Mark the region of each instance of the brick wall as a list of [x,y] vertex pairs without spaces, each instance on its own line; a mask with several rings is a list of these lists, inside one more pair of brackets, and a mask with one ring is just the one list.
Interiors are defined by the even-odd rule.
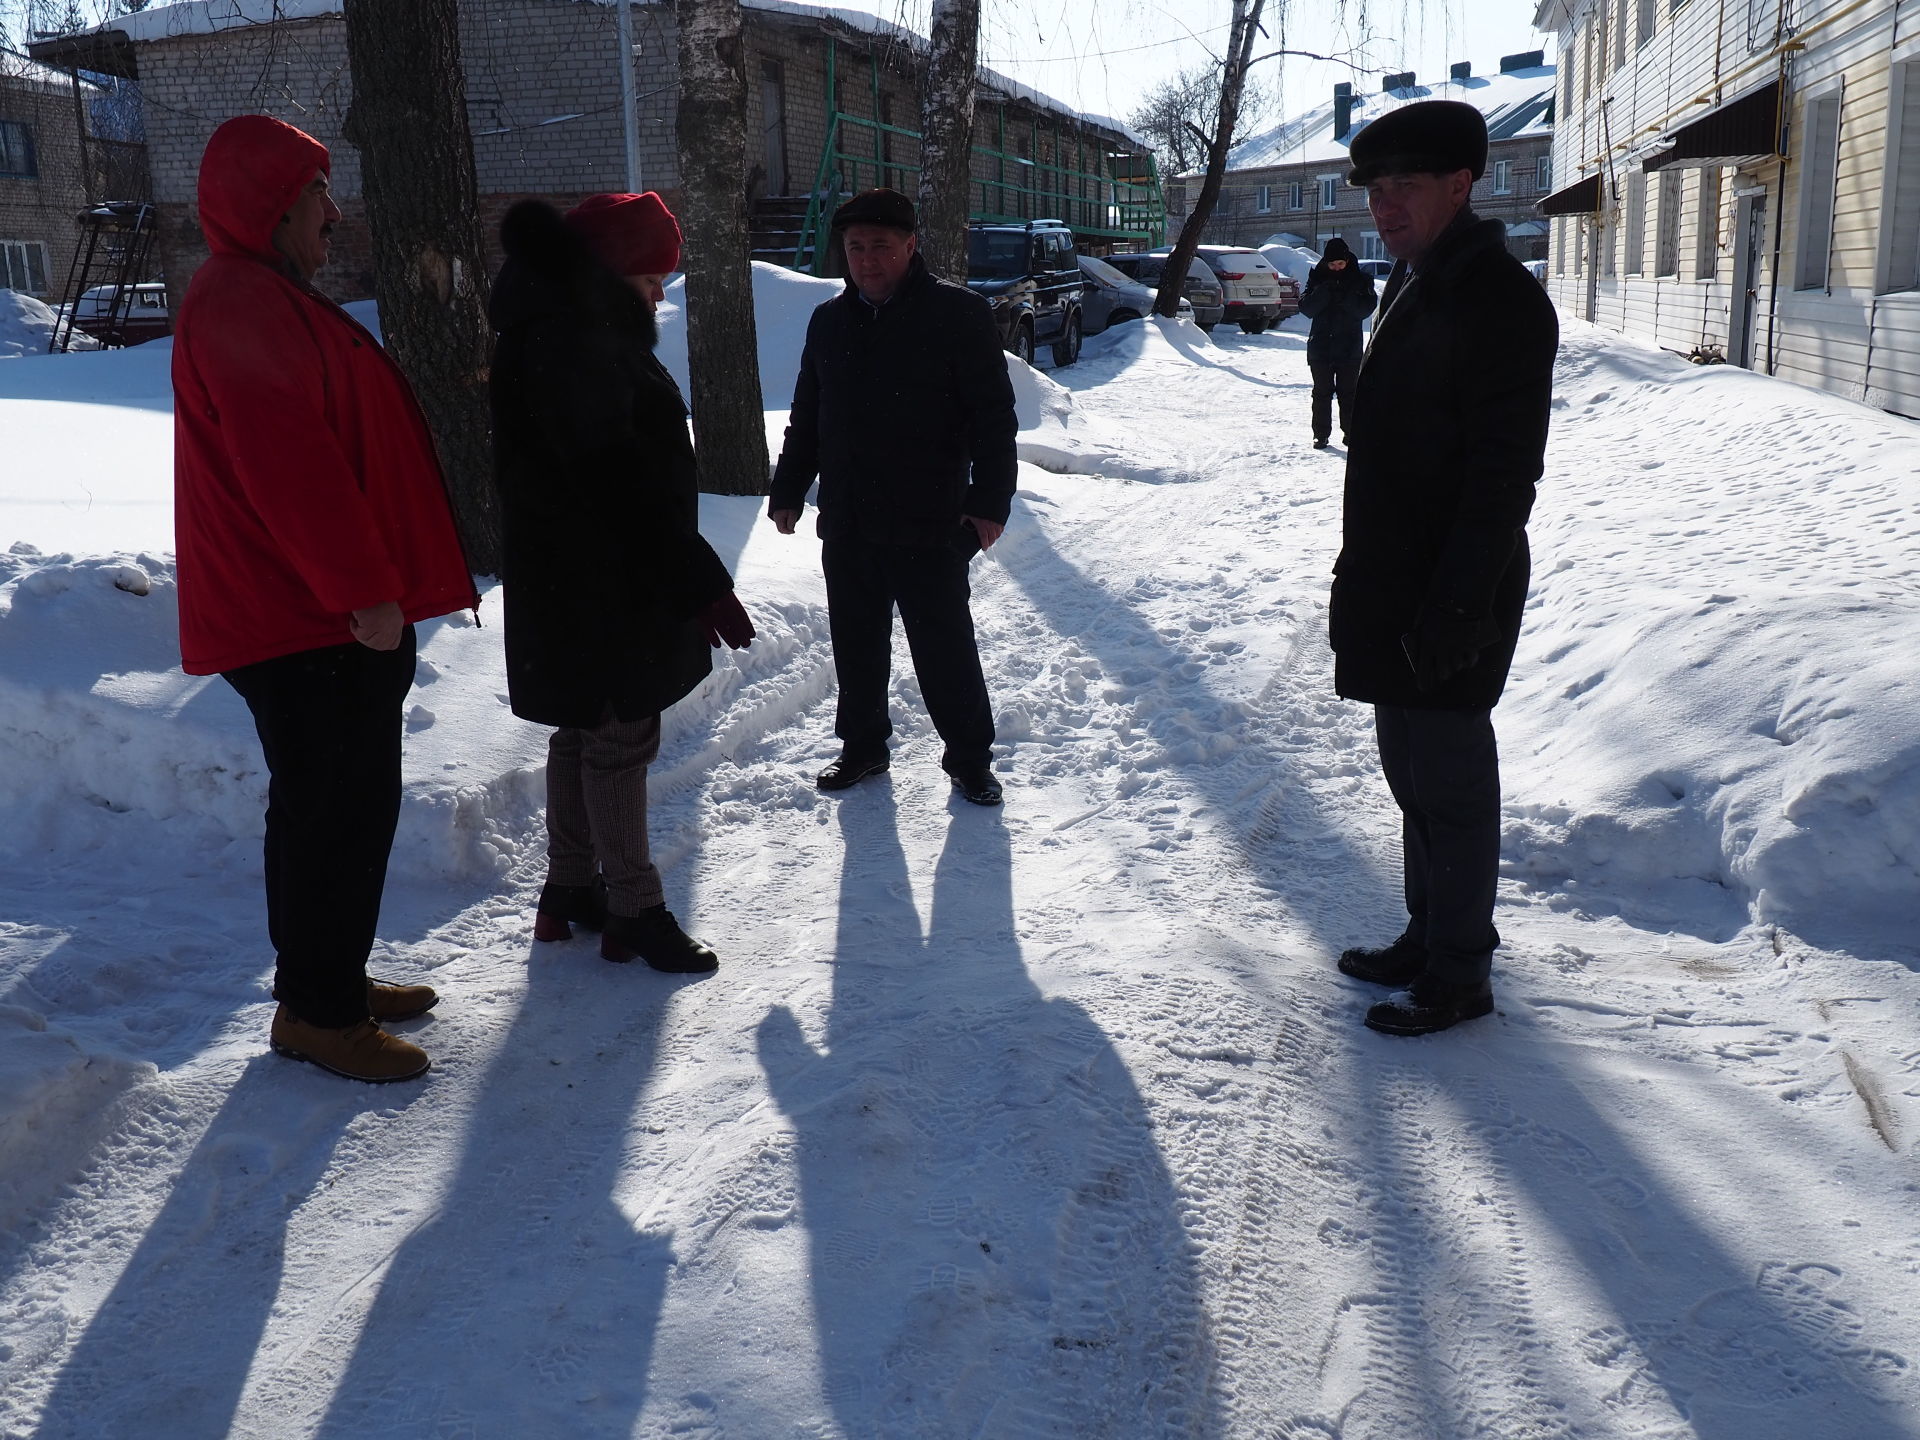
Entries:
[[[332,150],[332,190],[344,214],[329,264],[316,279],[322,290],[343,300],[369,297],[373,288],[357,154],[341,134],[352,93],[343,18],[337,15],[143,43],[138,51],[166,275],[176,300],[206,252],[192,201],[200,157],[211,131],[234,114],[265,112],[302,127]],[[626,164],[618,90],[617,20],[610,6],[565,0],[465,0],[460,9],[468,107],[489,263],[496,266],[497,222],[512,201],[531,195],[565,206],[592,192],[626,189]],[[830,114],[827,80],[830,21],[747,10],[748,194],[807,195],[814,187]],[[674,121],[678,70],[674,21],[668,6],[635,5],[633,71],[640,136],[640,185],[677,200],[678,174]],[[833,46],[839,102],[849,115],[890,114],[902,128],[918,129],[918,61],[904,44],[848,31]],[[850,168],[846,179],[862,189],[884,180],[911,193],[917,186],[918,141],[894,136],[891,156]],[[1017,132],[1066,123],[1022,101],[1000,107],[983,96],[976,134],[984,145],[997,141],[1000,108]],[[876,156],[875,132],[853,128],[841,144],[852,155]],[[1119,138],[1086,132],[1085,153],[1096,156]],[[996,167],[976,156],[976,176],[993,179]],[[1060,147],[1071,162],[1076,142],[1071,131]],[[1051,128],[1040,144],[1051,155]],[[783,150],[786,176],[775,174]]]
[[38,243],[45,248],[45,287],[38,297],[52,304],[60,299],[79,238],[74,217],[87,205],[81,171],[81,155],[71,92],[65,88],[0,75],[0,120],[25,125],[30,130],[37,174],[28,178],[0,178],[0,240]]

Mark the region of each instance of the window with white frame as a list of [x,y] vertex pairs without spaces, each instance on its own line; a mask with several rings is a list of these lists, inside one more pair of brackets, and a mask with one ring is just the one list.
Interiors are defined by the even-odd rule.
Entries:
[[1327,175],[1319,177],[1319,205],[1322,210],[1337,209],[1339,179],[1338,175]]
[[1566,272],[1567,238],[1568,219],[1564,216],[1557,216],[1552,221],[1552,241],[1553,273],[1557,276],[1563,276]]
[[1270,213],[1272,208],[1271,199],[1271,186],[1261,185],[1256,188],[1256,212],[1263,214]]
[[1366,231],[1361,233],[1359,258],[1363,260],[1386,260],[1391,258],[1382,243],[1378,232]]
[[1833,235],[1835,186],[1837,182],[1841,95],[1837,90],[1807,99],[1801,142],[1802,170],[1796,268],[1796,290],[1823,289],[1827,287]]
[[1610,210],[1607,214],[1597,217],[1594,223],[1594,248],[1599,276],[1606,279],[1613,279],[1617,273],[1617,226],[1614,219],[1614,213]]
[[1653,38],[1657,27],[1657,0],[1638,0],[1638,40],[1640,45],[1644,45]]
[[8,289],[38,296],[48,294],[46,249],[42,243],[29,241],[0,241],[0,289]]
[[1304,182],[1294,181],[1287,186],[1287,209],[1297,211],[1305,208],[1305,189]]
[[1645,249],[1646,189],[1644,172],[1636,171],[1628,175],[1624,222],[1625,230],[1625,246],[1624,269],[1627,275],[1644,274]]
[[31,129],[23,123],[0,120],[0,178],[33,178],[37,176],[37,166]]
[[1512,193],[1512,162],[1508,160],[1498,160],[1493,163],[1493,193],[1497,195],[1507,195]]
[[1722,199],[1722,172],[1716,168],[1699,170],[1699,192],[1697,202],[1695,273],[1697,279],[1710,280],[1718,277]]
[[1629,8],[1632,0],[1617,0],[1613,21],[1613,69],[1617,71],[1625,67],[1627,60],[1627,37],[1629,29]]
[[1683,174],[1679,170],[1667,169],[1659,172],[1655,275],[1660,276],[1677,276],[1679,268],[1678,258]]
[[1552,162],[1550,156],[1542,155],[1537,159],[1535,184],[1538,192],[1544,195],[1552,193]]
[[1894,65],[1891,78],[1885,196],[1882,213],[1885,237],[1878,292],[1885,293],[1920,289],[1920,57]]

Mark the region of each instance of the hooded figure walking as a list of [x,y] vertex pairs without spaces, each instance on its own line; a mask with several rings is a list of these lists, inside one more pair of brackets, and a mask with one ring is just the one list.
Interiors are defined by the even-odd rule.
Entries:
[[1390,945],[1345,951],[1338,968],[1363,981],[1407,989],[1367,1011],[1367,1026],[1396,1036],[1426,1034],[1490,1012],[1501,793],[1492,711],[1502,692],[1516,645],[1530,576],[1527,524],[1544,461],[1557,339],[1557,315],[1539,284],[1505,248],[1503,224],[1475,216],[1468,199],[1487,162],[1487,131],[1479,110],[1458,101],[1428,101],[1390,111],[1361,130],[1350,143],[1351,184],[1364,187],[1382,241],[1395,260],[1352,400],[1353,432],[1346,473],[1342,547],[1332,587],[1330,629],[1338,694],[1374,705],[1381,766],[1402,815],[1406,928]]
[[429,1069],[426,1053],[381,1026],[422,1014],[438,999],[431,987],[369,979],[367,972],[401,800],[402,705],[415,677],[414,623],[477,605],[432,440],[409,384],[373,335],[313,287],[341,213],[328,193],[329,151],[308,134],[266,115],[244,115],[223,123],[208,141],[198,179],[198,212],[212,255],[192,275],[174,342],[176,546],[182,667],[192,675],[221,674],[249,705],[270,776],[264,854],[268,933],[276,953],[274,1050],[359,1081],[403,1081]]
[[601,956],[678,974],[717,969],[715,952],[684,932],[671,912],[647,840],[647,774],[659,750],[661,713],[707,678],[714,646],[747,647],[755,633],[723,563],[698,531],[697,473],[682,392],[655,354],[655,309],[680,258],[681,231],[658,194],[593,195],[564,216],[541,201],[521,202],[501,225],[505,262],[494,287],[491,316],[497,335],[490,385],[504,546],[505,639],[510,703],[516,716],[557,729],[550,738],[547,771],[548,872],[537,906],[535,936],[544,942],[570,938],[572,924],[601,932]]
[[1321,449],[1329,446],[1334,402],[1337,397],[1342,445],[1350,445],[1349,408],[1363,353],[1363,324],[1375,309],[1376,293],[1373,278],[1360,269],[1350,246],[1336,236],[1326,246],[1321,261],[1312,268],[1299,303],[1300,311],[1312,320],[1306,354],[1312,379],[1311,419],[1313,448]]

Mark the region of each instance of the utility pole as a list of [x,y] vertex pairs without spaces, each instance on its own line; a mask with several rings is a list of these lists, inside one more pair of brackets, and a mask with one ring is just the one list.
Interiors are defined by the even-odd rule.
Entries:
[[634,47],[630,0],[614,0],[620,58],[618,73],[621,97],[626,176],[625,183],[627,193],[640,193],[642,189],[642,172],[636,103],[633,80],[633,63]]

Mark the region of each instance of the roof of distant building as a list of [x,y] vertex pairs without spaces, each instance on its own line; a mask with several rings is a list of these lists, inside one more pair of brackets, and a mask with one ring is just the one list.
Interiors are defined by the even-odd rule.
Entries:
[[1426,99],[1451,99],[1472,104],[1486,116],[1490,141],[1548,137],[1552,130],[1552,111],[1557,67],[1549,63],[1490,75],[1425,85],[1417,84],[1373,94],[1355,93],[1351,98],[1350,128],[1337,138],[1333,133],[1337,100],[1331,99],[1265,132],[1242,141],[1229,152],[1229,171],[1315,163],[1345,166],[1351,137],[1369,122],[1390,111]]

